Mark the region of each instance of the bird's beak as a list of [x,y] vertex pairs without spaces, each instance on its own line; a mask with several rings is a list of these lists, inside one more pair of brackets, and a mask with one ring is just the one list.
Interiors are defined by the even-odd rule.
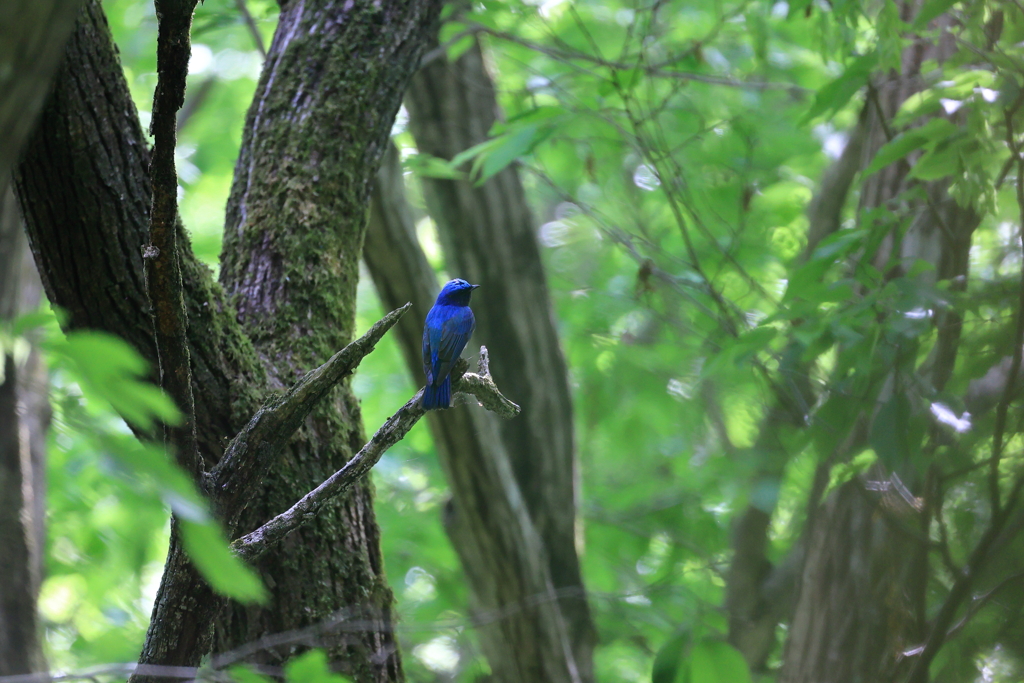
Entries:
[[482,285],[476,284],[475,285],[471,285],[471,289],[475,289],[480,287]]

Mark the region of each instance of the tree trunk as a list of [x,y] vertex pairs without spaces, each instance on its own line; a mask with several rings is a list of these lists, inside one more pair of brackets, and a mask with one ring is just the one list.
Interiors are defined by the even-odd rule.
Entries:
[[73,28],[81,0],[5,0],[0,10],[0,196],[3,196],[22,147],[30,133],[48,92],[53,75],[61,60],[64,45]]
[[[355,321],[355,298],[370,190],[406,86],[439,11],[440,3],[394,1],[378,6],[337,2],[293,3],[283,9],[248,118],[227,213],[220,279],[258,356],[264,360],[272,387],[286,387],[352,339]],[[259,567],[273,591],[269,608],[233,606],[219,625],[218,650],[240,645],[261,634],[311,625],[343,612],[334,649],[374,669],[373,674],[356,671],[358,680],[398,680],[403,677],[392,627],[392,594],[386,583],[372,507],[372,485],[366,480],[337,504],[286,540],[283,547],[260,560]],[[239,529],[246,532],[290,506],[298,496],[340,468],[365,443],[358,403],[346,381],[312,415],[265,482],[265,493],[244,512]],[[372,623],[364,632],[348,630],[347,621]],[[262,661],[281,662],[282,653],[264,653]]]
[[[485,344],[492,352],[492,374],[507,396],[524,407],[519,419],[495,423],[531,520],[546,549],[552,582],[560,596],[559,605],[569,629],[575,659],[584,681],[592,677],[592,659],[596,636],[584,590],[577,553],[576,509],[579,496],[571,397],[566,363],[560,346],[532,215],[516,167],[509,167],[478,188],[467,180],[421,179],[428,210],[437,225],[450,273],[482,285],[477,296],[475,342]],[[410,114],[409,126],[420,152],[447,159],[485,140],[499,113],[493,83],[485,68],[480,44],[476,42],[453,64],[442,54],[416,73],[405,100]],[[457,549],[462,541],[453,536]]]
[[[792,592],[804,547],[798,547],[787,560],[774,567],[768,558],[768,535],[774,501],[760,500],[748,503],[734,525],[731,544],[733,553],[726,582],[726,605],[729,615],[729,642],[740,651],[753,671],[762,671],[776,644],[777,624],[788,616]],[[775,391],[775,401],[760,424],[758,437],[750,453],[754,456],[757,467],[750,484],[750,489],[777,490],[784,476],[789,456],[783,437],[784,431],[804,428],[804,411],[817,400],[807,379],[810,374],[809,363],[800,360],[803,346],[795,337],[791,337],[780,375],[788,379]],[[855,127],[840,158],[825,172],[819,188],[808,208],[808,238],[803,259],[807,259],[822,241],[839,229],[845,200],[860,166],[866,127],[863,120]]]
[[[33,344],[26,358],[16,359],[8,348],[0,360],[4,365],[0,388],[0,549],[0,584],[4,587],[0,597],[0,676],[30,673],[45,670],[36,607],[43,566],[45,503],[45,444],[50,412],[46,387],[46,374],[37,348]],[[19,314],[33,310],[38,306],[41,290],[30,261],[20,215],[13,192],[4,182],[0,190],[0,322],[9,322]]]
[[[928,518],[918,510],[919,504],[890,490],[879,492],[866,490],[860,477],[839,487],[813,515],[805,531],[807,551],[780,678],[785,683],[816,683],[820,681],[885,681],[903,677],[913,661],[901,654],[924,637],[928,555]],[[915,182],[907,176],[910,166],[904,159],[867,178],[860,196],[860,220],[864,211],[885,206],[907,217],[909,226],[902,236],[898,227],[892,229],[873,258],[875,267],[891,276],[904,274],[903,267],[920,259],[933,263],[938,278],[956,281],[966,276],[971,237],[981,218],[973,210],[961,208],[947,195],[947,181],[924,184],[927,200],[899,198]],[[904,53],[900,73],[893,73],[868,89],[868,132],[860,167],[864,168],[890,137],[889,123],[903,101],[921,87],[920,68],[927,59],[943,61],[953,52],[951,36],[943,34],[936,45],[920,41]],[[939,317],[939,341],[932,366],[923,374],[940,391],[954,366],[960,326],[946,313]],[[904,454],[906,467],[897,472],[915,496],[927,496],[909,464],[910,453]],[[891,373],[878,400],[881,404],[899,387]],[[876,465],[866,478],[891,482],[890,473]],[[908,2],[900,6],[904,21],[911,21],[914,8]],[[946,26],[946,17],[936,21]]]
[[[249,116],[228,213],[222,276],[229,298],[195,259],[185,234],[179,236],[199,446],[208,463],[219,460],[226,442],[249,420],[267,390],[285,387],[340,348],[352,336],[357,263],[362,244],[369,187],[405,86],[440,10],[438,1],[386,2],[351,8],[350,3],[305,0],[285,6]],[[90,1],[80,20],[38,130],[29,145],[17,182],[33,248],[50,300],[69,311],[69,328],[95,328],[121,335],[153,363],[156,357],[143,278],[141,248],[147,241],[150,190],[146,144],[99,3]],[[271,603],[262,609],[233,606],[216,621],[220,602],[194,574],[177,543],[172,547],[142,659],[143,663],[193,665],[209,650],[215,621],[217,650],[232,648],[270,633],[310,627],[342,613],[360,622],[320,639],[340,668],[360,682],[402,680],[400,659],[394,645],[391,594],[384,577],[370,484],[364,482],[263,558],[258,565],[271,594]],[[244,533],[284,509],[338,468],[364,441],[357,403],[346,384],[313,413],[256,493],[222,513],[233,535]],[[259,651],[253,659],[280,663],[293,651]]]
[[[445,510],[445,527],[459,555],[471,589],[473,613],[484,653],[490,664],[495,681],[518,683],[522,681],[586,681],[576,661],[565,619],[550,575],[546,549],[530,520],[497,425],[490,415],[461,405],[449,411],[428,413],[429,423],[452,496]],[[421,346],[423,317],[430,306],[437,288],[436,278],[416,240],[411,213],[405,201],[404,182],[397,151],[393,148],[381,169],[373,198],[370,226],[364,254],[384,304],[412,300],[419,315],[410,315],[398,324],[401,346],[414,378],[422,378]]]

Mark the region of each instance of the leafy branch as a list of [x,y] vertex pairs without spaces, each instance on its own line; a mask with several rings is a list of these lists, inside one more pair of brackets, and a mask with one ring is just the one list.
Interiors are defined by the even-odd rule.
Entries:
[[[1024,265],[1022,265],[1015,326],[1013,355],[1008,376],[997,409],[993,438],[993,454],[989,462],[988,484],[992,517],[987,528],[974,548],[932,623],[928,636],[909,677],[910,683],[925,683],[928,679],[930,664],[949,636],[961,627],[951,628],[960,606],[970,593],[976,579],[990,558],[990,551],[1014,512],[1024,486],[1024,472],[1018,473],[1004,503],[1002,503],[999,481],[1001,456],[1004,444],[1007,411],[1014,396],[1016,380],[1021,366],[1024,344]],[[1008,144],[1017,161],[1017,179],[1016,194],[1022,229],[1024,229],[1024,156],[1015,141],[1011,114],[1006,117]],[[964,617],[963,624],[970,617],[970,613]]]

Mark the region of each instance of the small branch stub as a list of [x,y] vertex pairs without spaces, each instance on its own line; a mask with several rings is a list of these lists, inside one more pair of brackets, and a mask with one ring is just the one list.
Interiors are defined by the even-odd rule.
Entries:
[[497,387],[489,373],[489,354],[486,346],[481,346],[477,373],[466,373],[457,378],[453,377],[453,392],[473,396],[481,406],[505,419],[511,419],[520,414],[521,410],[520,406],[505,397]]

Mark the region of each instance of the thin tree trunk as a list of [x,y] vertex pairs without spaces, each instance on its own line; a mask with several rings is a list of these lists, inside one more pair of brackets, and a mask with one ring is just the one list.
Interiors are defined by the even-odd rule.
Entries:
[[[482,285],[475,299],[477,323],[474,339],[493,351],[492,375],[508,396],[524,407],[519,419],[497,423],[500,437],[531,519],[547,552],[551,578],[560,596],[559,605],[569,629],[573,653],[583,680],[590,680],[596,635],[585,596],[577,551],[577,506],[579,494],[568,371],[558,337],[533,219],[517,169],[513,165],[477,188],[467,180],[422,179],[428,211],[437,224],[450,273]],[[486,70],[480,45],[476,43],[452,64],[442,53],[414,76],[405,100],[410,116],[409,126],[420,151],[446,160],[484,140],[499,113],[493,84]],[[462,542],[453,536],[457,549]]]
[[[285,7],[248,120],[228,216],[222,277],[228,298],[193,255],[184,231],[178,239],[187,314],[199,446],[207,462],[217,462],[227,441],[248,421],[268,390],[286,386],[340,348],[352,336],[357,259],[361,250],[369,188],[403,91],[439,13],[438,2],[386,2],[352,8],[343,2],[300,0]],[[152,362],[155,358],[140,252],[147,239],[150,193],[146,144],[99,3],[89,1],[68,48],[66,59],[16,178],[33,250],[50,299],[69,312],[69,328],[99,328],[124,337]],[[217,620],[222,603],[194,573],[178,544],[172,547],[142,659],[145,663],[195,665],[210,648],[215,623],[217,649],[229,649],[266,634],[311,626],[345,611],[362,625],[323,641],[339,668],[360,682],[402,680],[400,659],[394,647],[391,593],[384,578],[370,485],[364,482],[264,557],[258,565],[272,596],[268,607],[245,609],[234,605]],[[357,403],[346,385],[314,412],[257,493],[220,511],[233,535],[246,532],[287,507],[342,464],[364,441]],[[282,662],[292,651],[261,651],[255,660]]]
[[[5,549],[0,558],[0,675],[24,674],[44,670],[36,603],[41,582],[44,535],[45,435],[49,420],[49,407],[43,366],[38,350],[33,345],[27,357],[17,361],[9,349],[0,359],[4,365],[0,388],[0,548]],[[36,309],[41,289],[26,259],[28,249],[13,191],[9,187],[0,191],[0,322],[8,322],[19,314]]]

